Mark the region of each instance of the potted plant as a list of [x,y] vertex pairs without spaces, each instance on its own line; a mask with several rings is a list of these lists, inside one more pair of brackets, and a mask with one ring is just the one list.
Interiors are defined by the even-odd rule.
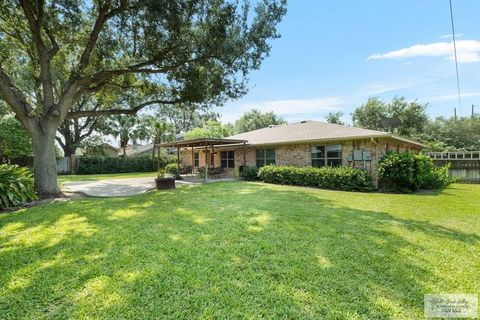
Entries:
[[175,189],[175,178],[171,176],[167,176],[165,173],[165,168],[160,168],[158,171],[157,178],[155,179],[156,187],[157,190]]

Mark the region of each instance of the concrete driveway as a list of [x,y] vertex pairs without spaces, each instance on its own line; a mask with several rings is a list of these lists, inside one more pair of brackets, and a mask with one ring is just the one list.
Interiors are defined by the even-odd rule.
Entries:
[[143,193],[150,190],[155,189],[155,185],[154,178],[150,177],[144,178],[134,178],[116,179],[91,181],[66,182],[61,186],[62,191],[80,193],[90,196],[103,197],[112,197],[129,196]]

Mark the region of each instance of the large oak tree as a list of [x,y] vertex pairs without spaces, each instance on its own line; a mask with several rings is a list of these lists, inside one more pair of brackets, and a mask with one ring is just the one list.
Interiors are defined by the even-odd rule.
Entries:
[[[258,68],[270,49],[269,40],[277,37],[276,26],[285,13],[285,0],[234,1],[222,0],[120,0],[105,1],[91,0],[61,1],[57,0],[0,0],[0,98],[6,102],[32,138],[37,192],[44,197],[58,195],[54,144],[56,131],[65,120],[83,117],[93,117],[117,114],[134,114],[146,106],[184,103],[219,104],[230,98],[237,98],[246,92],[246,82],[249,71]],[[140,83],[155,85],[156,92],[139,104],[90,110],[75,111],[72,106],[83,97],[119,87],[127,91],[130,85]]]

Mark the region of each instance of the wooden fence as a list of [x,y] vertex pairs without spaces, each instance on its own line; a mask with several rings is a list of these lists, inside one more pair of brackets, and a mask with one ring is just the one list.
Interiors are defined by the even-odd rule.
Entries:
[[428,154],[433,160],[436,166],[440,167],[450,163],[449,176],[453,178],[457,178],[466,183],[480,183],[480,151],[470,151],[468,152],[433,152]]

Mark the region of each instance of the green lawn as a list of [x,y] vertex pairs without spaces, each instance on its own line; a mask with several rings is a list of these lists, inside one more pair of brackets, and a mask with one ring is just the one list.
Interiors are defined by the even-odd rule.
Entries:
[[365,194],[240,182],[226,182],[183,187],[173,191],[154,192],[127,198],[89,198],[49,204],[0,216],[0,317],[24,319],[52,318],[143,319],[237,318],[334,319],[423,319],[423,297],[425,293],[480,293],[480,185],[454,185],[441,193],[410,195]]
[[58,175],[58,183],[61,184],[65,182],[76,181],[93,181],[105,179],[113,179],[130,178],[134,178],[151,177],[153,178],[157,176],[157,172],[145,172],[141,173],[131,173],[109,174],[103,174],[81,175]]

